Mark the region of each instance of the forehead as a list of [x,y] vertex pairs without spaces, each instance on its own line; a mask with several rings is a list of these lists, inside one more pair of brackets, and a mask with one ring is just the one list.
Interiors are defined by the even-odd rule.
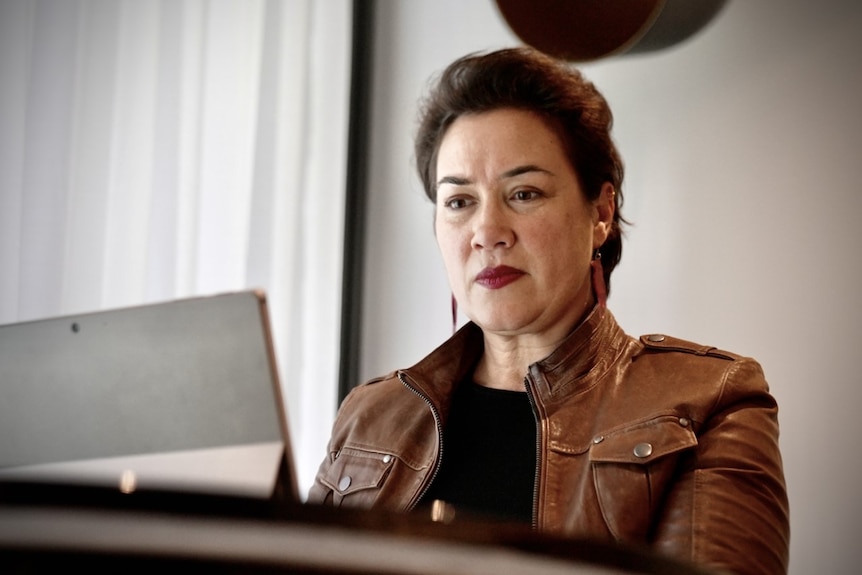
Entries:
[[563,138],[553,122],[532,111],[509,108],[503,108],[485,112],[462,115],[453,122],[442,138],[437,157],[438,176],[442,176],[441,170],[457,169],[464,164],[480,161],[486,164],[509,164],[513,162],[541,163],[545,162],[556,163],[568,161]]

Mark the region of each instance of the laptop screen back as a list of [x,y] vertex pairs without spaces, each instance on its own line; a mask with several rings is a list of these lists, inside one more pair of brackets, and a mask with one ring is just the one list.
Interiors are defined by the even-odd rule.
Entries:
[[283,477],[285,463],[291,468],[288,434],[274,357],[265,295],[258,291],[246,291],[0,326],[0,478],[70,481],[112,485],[130,480],[139,488],[179,489],[269,497],[284,480],[291,496],[296,490],[292,467]]

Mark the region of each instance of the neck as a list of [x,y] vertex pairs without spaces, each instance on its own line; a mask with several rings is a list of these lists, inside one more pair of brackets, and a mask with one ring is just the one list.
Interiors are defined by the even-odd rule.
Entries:
[[525,379],[530,365],[549,356],[590,313],[592,307],[588,306],[586,311],[572,326],[556,333],[507,335],[484,332],[484,351],[474,371],[474,381],[480,385],[492,388],[519,391],[525,391]]
[[520,337],[513,338],[507,337],[502,337],[492,334],[485,334],[485,345],[484,352],[474,372],[474,380],[479,384],[487,387],[519,391],[525,391],[525,378],[530,365],[550,355],[558,346],[562,339],[546,342],[541,342]]

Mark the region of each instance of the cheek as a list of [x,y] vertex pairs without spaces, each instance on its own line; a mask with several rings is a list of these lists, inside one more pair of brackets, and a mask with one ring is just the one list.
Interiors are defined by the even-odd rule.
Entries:
[[522,227],[519,234],[520,241],[529,246],[531,252],[535,254],[557,254],[563,250],[571,247],[578,234],[576,228],[568,223],[570,219],[560,218],[557,220],[541,219],[531,222],[529,227]]
[[[435,226],[435,233],[437,244],[445,265],[450,274],[456,271],[463,266],[464,261],[465,241],[462,235],[459,235],[458,232],[444,225],[437,223]],[[466,242],[467,250],[469,252],[469,242]]]
[[592,230],[574,225],[563,224],[559,226],[540,226],[534,229],[531,235],[529,251],[543,258],[546,265],[560,273],[573,274],[579,274],[582,268],[588,267],[591,255],[592,235]]

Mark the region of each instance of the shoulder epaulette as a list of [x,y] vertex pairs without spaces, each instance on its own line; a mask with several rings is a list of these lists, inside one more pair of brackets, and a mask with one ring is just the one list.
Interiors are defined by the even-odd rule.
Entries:
[[654,333],[640,336],[640,342],[648,349],[658,351],[675,351],[699,355],[724,358],[725,359],[738,359],[740,356],[731,352],[721,350],[713,346],[704,345],[662,334]]

